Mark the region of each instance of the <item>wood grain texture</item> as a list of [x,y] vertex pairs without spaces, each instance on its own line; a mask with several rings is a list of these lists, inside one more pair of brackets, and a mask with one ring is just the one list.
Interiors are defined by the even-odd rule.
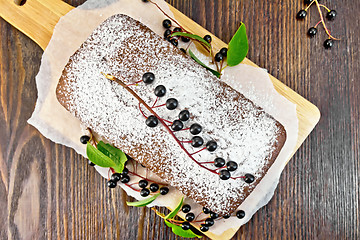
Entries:
[[[242,227],[234,239],[360,239],[359,201],[360,145],[359,53],[359,37],[357,12],[360,6],[359,1],[323,1],[339,13],[337,19],[329,25],[333,33],[344,39],[328,52],[321,47],[326,35],[322,32],[312,40],[306,37],[307,29],[318,21],[315,9],[311,9],[309,15],[304,22],[294,20],[296,12],[303,7],[301,0],[292,1],[184,0],[171,0],[171,4],[222,39],[228,42],[242,20],[247,24],[250,46],[249,58],[259,65],[266,68],[276,77],[319,107],[323,115],[317,127],[285,169],[274,197],[267,206],[261,209],[248,224]],[[88,165],[84,159],[68,148],[52,143],[26,123],[32,112],[36,99],[35,76],[39,67],[42,50],[34,43],[0,18],[0,131],[1,135],[0,142],[0,239],[173,239],[177,239],[158,217],[148,209],[126,208],[123,203],[126,197],[124,192],[107,190],[103,179]],[[85,1],[73,0],[67,2],[75,6]]]

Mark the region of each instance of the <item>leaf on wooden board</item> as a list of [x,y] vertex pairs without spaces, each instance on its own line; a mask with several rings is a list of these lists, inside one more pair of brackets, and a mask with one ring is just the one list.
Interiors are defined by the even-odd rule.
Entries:
[[166,219],[171,219],[175,217],[179,211],[182,206],[184,198],[183,196],[181,200],[179,203],[174,209],[174,210],[169,213],[165,218]]
[[197,235],[190,230],[191,229],[187,230],[182,229],[182,227],[177,225],[173,224],[166,220],[164,220],[167,226],[172,228],[172,232],[177,235],[181,237],[188,238],[193,238],[198,237],[196,238],[201,238],[201,236]]
[[192,58],[198,63],[202,66],[204,67],[211,72],[216,76],[219,78],[222,75],[219,72],[214,70],[207,66],[198,59],[190,49],[188,50],[189,52],[189,54],[191,57]]
[[110,158],[104,154],[99,150],[93,146],[88,142],[87,144],[86,153],[90,161],[97,165],[101,167],[115,167],[116,165],[115,161],[114,161]]
[[196,40],[204,44],[208,47],[211,48],[210,43],[209,43],[201,37],[197,35],[183,32],[174,32],[176,33],[172,33],[171,36],[181,36]]
[[109,144],[105,143],[102,141],[100,141],[97,145],[97,149],[99,150],[108,157],[114,161],[116,165],[112,168],[117,172],[120,173],[123,171],[125,163],[127,160],[126,154],[119,149]]
[[241,23],[240,27],[230,41],[228,45],[227,60],[227,65],[230,66],[235,66],[242,62],[245,58],[248,52],[249,47],[248,42],[247,34],[246,33],[246,27],[244,23]]
[[146,199],[140,201],[132,202],[126,202],[128,206],[143,207],[153,202],[160,194],[161,193],[159,193],[155,195]]

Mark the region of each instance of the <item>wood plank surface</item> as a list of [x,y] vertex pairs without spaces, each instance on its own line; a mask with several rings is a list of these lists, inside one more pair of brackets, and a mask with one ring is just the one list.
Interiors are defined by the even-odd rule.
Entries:
[[[171,4],[227,43],[242,20],[247,24],[250,46],[249,58],[259,65],[268,69],[273,75],[320,107],[323,116],[319,124],[285,169],[274,197],[269,204],[258,212],[249,223],[241,228],[234,239],[324,239],[330,237],[334,239],[358,239],[360,234],[359,203],[359,174],[360,170],[359,135],[359,86],[359,37],[357,12],[360,8],[358,1],[322,1],[339,12],[337,19],[329,24],[333,33],[344,40],[336,43],[333,49],[328,51],[321,47],[326,35],[321,31],[315,39],[306,38],[307,29],[318,21],[315,9],[311,9],[306,21],[295,21],[295,13],[304,7],[301,0],[294,1],[182,0],[171,0]],[[105,187],[105,181],[88,165],[84,159],[68,148],[50,142],[26,123],[32,112],[36,99],[35,76],[39,67],[42,50],[33,42],[0,18],[0,134],[0,239],[116,239],[177,239],[158,217],[148,209],[124,208],[125,194],[117,190],[111,191]],[[67,2],[75,6],[85,1],[73,0]]]

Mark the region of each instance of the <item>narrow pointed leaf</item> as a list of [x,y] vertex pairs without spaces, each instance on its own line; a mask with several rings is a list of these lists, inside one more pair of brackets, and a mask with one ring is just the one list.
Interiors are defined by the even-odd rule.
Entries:
[[181,226],[178,226],[169,222],[166,220],[165,219],[165,223],[167,226],[172,228],[172,232],[177,235],[181,237],[188,238],[193,238],[198,237],[196,238],[201,238],[201,236],[197,235],[190,230],[183,230]]
[[114,161],[116,165],[113,167],[115,171],[120,173],[123,171],[125,163],[127,160],[127,158],[124,152],[123,152],[119,149],[109,144],[106,144],[102,141],[100,141],[97,145],[97,149],[99,150],[108,157]]
[[157,194],[151,197],[140,201],[134,202],[126,202],[128,206],[143,207],[153,202],[160,194],[160,193]]
[[170,217],[170,219],[175,217],[179,211],[182,206],[184,198],[183,196],[181,200],[179,203],[174,209],[173,211],[168,214],[165,218],[165,219],[169,219]]
[[207,66],[198,59],[190,49],[188,50],[189,52],[189,54],[191,57],[192,58],[198,63],[202,66],[204,67],[211,72],[216,76],[219,78],[221,74],[218,72],[214,70]]
[[228,44],[227,61],[228,66],[235,66],[242,62],[245,58],[248,52],[249,47],[248,42],[248,40],[246,32],[246,27],[244,23],[241,23],[240,27],[239,28]]
[[197,35],[183,32],[176,32],[171,35],[172,36],[179,36],[188,37],[188,38],[196,40],[204,44],[208,47],[210,48],[211,47],[210,44],[201,37]]
[[97,165],[101,167],[115,167],[116,165],[116,163],[110,158],[104,154],[96,148],[89,143],[87,143],[86,153],[90,161]]

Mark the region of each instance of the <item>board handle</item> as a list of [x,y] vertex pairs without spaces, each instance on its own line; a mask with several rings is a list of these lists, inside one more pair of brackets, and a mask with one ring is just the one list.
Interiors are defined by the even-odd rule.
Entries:
[[22,0],[0,0],[0,17],[1,17],[30,38],[35,42],[43,49],[45,49],[51,38],[55,26],[61,17],[74,8],[72,6],[60,0],[30,0],[26,1]]

